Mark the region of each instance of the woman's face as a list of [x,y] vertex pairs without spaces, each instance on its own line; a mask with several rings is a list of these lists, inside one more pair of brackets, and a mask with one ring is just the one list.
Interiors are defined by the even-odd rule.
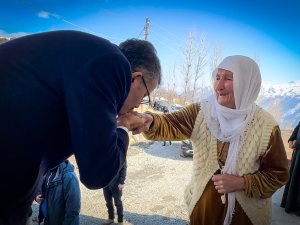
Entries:
[[226,107],[234,109],[236,108],[235,103],[234,97],[233,82],[233,73],[230,71],[223,69],[218,69],[218,71],[216,75],[216,79],[214,85],[214,91],[215,91],[218,103],[223,106]]

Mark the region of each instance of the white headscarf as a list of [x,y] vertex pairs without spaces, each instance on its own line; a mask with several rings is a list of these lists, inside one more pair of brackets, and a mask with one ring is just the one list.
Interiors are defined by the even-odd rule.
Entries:
[[[247,125],[252,119],[257,106],[254,102],[257,98],[261,87],[261,74],[258,65],[251,58],[244,56],[235,55],[226,57],[215,70],[212,75],[215,82],[218,69],[224,69],[233,72],[233,89],[236,109],[228,108],[218,104],[215,94],[209,97],[208,101],[201,102],[201,110],[203,110],[205,120],[212,135],[219,140],[223,142],[229,142],[229,146],[227,158],[223,170],[224,173],[236,175],[236,163],[239,151],[243,142],[244,133]],[[235,206],[235,193],[233,192],[228,193],[228,206],[226,216],[224,221],[224,225],[230,225]]]

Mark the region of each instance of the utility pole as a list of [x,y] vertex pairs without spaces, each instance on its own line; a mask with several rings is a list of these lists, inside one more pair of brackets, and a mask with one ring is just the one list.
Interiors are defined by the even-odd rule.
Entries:
[[144,29],[144,36],[145,40],[147,40],[148,34],[148,30],[150,22],[150,21],[147,17],[146,19],[146,23]]

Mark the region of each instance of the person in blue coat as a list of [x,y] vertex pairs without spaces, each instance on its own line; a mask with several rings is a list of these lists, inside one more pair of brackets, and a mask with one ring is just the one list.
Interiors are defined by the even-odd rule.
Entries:
[[36,195],[44,174],[48,170],[74,154],[79,170],[81,182],[89,189],[98,189],[104,187],[113,179],[125,162],[129,139],[127,132],[136,129],[124,120],[118,122],[117,117],[125,114],[139,105],[144,97],[148,97],[151,92],[159,85],[161,78],[161,66],[154,47],[150,42],[136,39],[129,39],[123,42],[118,46],[100,37],[83,32],[62,30],[34,34],[17,38],[0,45],[0,175],[1,179],[0,192],[0,225],[24,225],[31,205]]
[[81,202],[81,197],[79,183],[76,175],[74,171],[74,167],[67,159],[57,166],[47,171],[43,179],[42,187],[41,192],[35,199],[36,202],[40,204],[39,209],[39,224],[43,223],[49,225],[79,225],[79,218]]

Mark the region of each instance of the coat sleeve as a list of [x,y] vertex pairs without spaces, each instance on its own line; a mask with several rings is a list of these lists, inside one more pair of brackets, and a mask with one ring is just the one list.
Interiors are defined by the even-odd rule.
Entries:
[[65,207],[65,212],[64,219],[62,225],[79,225],[79,219],[81,200],[81,196],[78,179],[77,178],[74,172],[72,173],[68,172],[70,173],[65,174],[63,180],[63,188]]
[[256,173],[247,175],[244,176],[245,180],[245,194],[249,197],[268,198],[272,196],[274,192],[286,183],[289,177],[288,164],[286,152],[283,143],[280,130],[277,125],[273,130],[270,138],[268,148],[265,154],[261,157],[260,168]]
[[117,129],[117,124],[116,117],[128,94],[131,83],[131,70],[128,62],[123,55],[117,54],[108,54],[95,59],[85,65],[79,75],[79,79],[73,79],[68,82],[65,95],[67,100],[65,100],[71,133],[71,138],[72,146],[79,170],[81,182],[87,187],[91,189],[96,189],[104,187],[114,178],[125,161],[129,140],[127,132],[121,129]]
[[299,130],[300,125],[300,121],[293,131],[292,134],[288,140],[288,142],[291,141],[293,141],[297,139],[297,134]]
[[123,167],[122,167],[119,173],[118,185],[119,184],[125,184],[125,182],[127,171],[127,165],[126,161]]

